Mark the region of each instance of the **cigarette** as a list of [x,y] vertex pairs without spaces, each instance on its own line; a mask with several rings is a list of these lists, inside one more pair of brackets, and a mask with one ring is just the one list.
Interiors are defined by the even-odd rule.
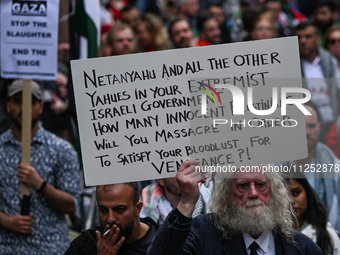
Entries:
[[110,231],[110,229],[108,229],[103,235],[104,238]]

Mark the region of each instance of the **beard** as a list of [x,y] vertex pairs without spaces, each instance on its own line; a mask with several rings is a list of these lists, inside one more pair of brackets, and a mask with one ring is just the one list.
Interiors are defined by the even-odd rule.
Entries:
[[254,238],[258,238],[260,235],[266,231],[274,229],[276,224],[275,215],[273,209],[271,205],[266,206],[261,200],[255,199],[257,200],[251,200],[242,207],[238,206],[234,200],[232,203],[232,209],[231,207],[229,226],[232,230],[239,232],[244,232],[248,234]]
[[120,229],[120,231],[117,241],[119,241],[124,235],[125,239],[125,240],[129,240],[128,239],[133,233],[135,229],[136,223],[136,218],[134,218],[127,226],[123,228],[121,225],[121,224],[116,223],[117,227],[121,228]]
[[[22,113],[21,113],[16,117],[15,117],[11,115],[11,120],[14,126],[19,130],[23,129],[22,128],[22,123],[21,119]],[[37,124],[39,120],[39,116],[32,118],[31,121],[31,128],[32,128]]]
[[180,40],[181,41],[177,43],[176,47],[179,48],[186,48],[190,47],[190,41],[186,39],[188,38],[183,38]]
[[331,18],[330,20],[323,22],[316,22],[318,27],[320,28],[322,32],[324,32],[330,27],[333,25],[333,21]]
[[308,152],[309,152],[313,151],[316,147],[318,142],[318,139],[314,139],[307,136],[307,144]]
[[[106,223],[110,225],[110,229],[113,225],[116,225],[120,230],[119,235],[116,241],[116,243],[124,236],[126,241],[131,235],[132,235],[135,229],[137,219],[134,216],[134,218],[128,225],[124,227],[120,224],[115,222],[111,223],[112,224]],[[103,230],[105,226],[102,226],[102,228]]]

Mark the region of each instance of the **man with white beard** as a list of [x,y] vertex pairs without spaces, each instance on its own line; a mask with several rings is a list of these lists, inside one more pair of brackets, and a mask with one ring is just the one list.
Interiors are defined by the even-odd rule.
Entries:
[[183,162],[176,176],[182,195],[180,203],[169,215],[158,231],[148,251],[147,255],[166,254],[205,254],[220,255],[224,254],[239,255],[269,255],[276,254],[293,255],[297,254],[302,255],[306,254],[321,255],[319,247],[309,238],[293,229],[292,210],[288,191],[279,173],[261,173],[261,167],[257,167],[257,172],[244,172],[226,173],[220,176],[216,183],[210,208],[211,214],[200,216],[192,219],[192,213],[199,195],[198,183],[206,181],[204,175],[195,171],[195,166],[200,162],[196,160]]

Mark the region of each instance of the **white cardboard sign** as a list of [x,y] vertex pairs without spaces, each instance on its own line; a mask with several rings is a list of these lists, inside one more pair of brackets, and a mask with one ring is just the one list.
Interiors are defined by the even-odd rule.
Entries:
[[1,76],[5,78],[22,79],[56,80],[57,70],[57,54],[58,30],[59,0],[37,1],[32,0],[28,1],[16,0],[1,0]]
[[[219,83],[231,83],[244,90],[248,87],[254,87],[254,102],[266,101],[272,96],[271,91],[273,86],[293,86],[301,88],[298,46],[296,37],[210,46],[91,59],[71,61],[71,66],[76,102],[86,185],[95,185],[171,177],[175,175],[181,162],[191,157],[203,159],[198,147],[224,141],[227,152],[217,152],[223,155],[225,164],[239,166],[243,165],[271,163],[305,157],[307,153],[304,116],[297,108],[288,109],[288,118],[294,118],[300,124],[293,128],[275,125],[269,128],[247,128],[232,130],[223,125],[218,126],[224,130],[221,137],[212,136],[212,115],[203,118],[200,112],[202,93],[198,88],[197,80],[213,86],[213,81],[219,78]],[[221,113],[216,118],[231,119],[230,94],[220,91],[223,107],[219,106]],[[286,78],[299,79],[294,85],[283,82],[275,83],[275,79],[283,80]],[[287,116],[281,116],[279,106],[274,117],[283,119]],[[256,136],[268,140],[265,144],[259,140]],[[255,117],[248,114],[237,118]],[[214,153],[209,152],[207,157],[215,157]],[[194,115],[194,121],[188,121]],[[212,160],[206,159],[208,165]],[[213,108],[210,103],[207,108]]]

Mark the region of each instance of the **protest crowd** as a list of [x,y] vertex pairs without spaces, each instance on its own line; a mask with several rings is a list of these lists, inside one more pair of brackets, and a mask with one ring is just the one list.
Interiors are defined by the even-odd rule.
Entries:
[[[269,254],[340,254],[340,172],[326,178],[318,178],[309,171],[296,176],[277,173],[217,173],[206,176],[199,172],[190,173],[199,162],[192,160],[183,161],[175,177],[135,182],[103,185],[89,187],[85,186],[74,93],[71,75],[70,60],[80,59],[76,25],[78,17],[72,1],[60,0],[60,6],[69,6],[66,32],[59,29],[57,81],[32,80],[31,166],[21,163],[23,80],[0,78],[0,254],[200,254]],[[301,159],[278,163],[278,165],[293,165],[301,169],[309,169],[311,164],[332,167],[340,164],[340,1],[334,0],[141,0],[101,0],[100,5],[100,46],[94,56],[99,58],[121,55],[260,40],[294,36],[298,36],[302,85],[311,92],[311,100],[304,105],[311,114],[305,116],[308,157]],[[23,183],[31,189],[29,214],[21,214],[20,188]]]

